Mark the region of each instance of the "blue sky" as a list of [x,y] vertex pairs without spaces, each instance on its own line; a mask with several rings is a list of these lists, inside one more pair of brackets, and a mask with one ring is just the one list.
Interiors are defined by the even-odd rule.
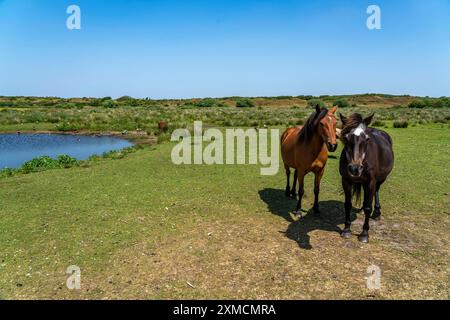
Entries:
[[[290,0],[110,0],[0,0],[0,95],[25,95],[70,97],[81,96],[97,97],[130,95],[134,97],[169,98],[248,96],[346,94],[371,92],[437,96],[450,95],[450,0],[347,0],[318,0],[312,1]],[[380,5],[382,15],[382,30],[368,30],[366,26],[366,8],[372,4]],[[80,5],[82,15],[81,30],[67,30],[66,25],[66,8],[72,4]]]

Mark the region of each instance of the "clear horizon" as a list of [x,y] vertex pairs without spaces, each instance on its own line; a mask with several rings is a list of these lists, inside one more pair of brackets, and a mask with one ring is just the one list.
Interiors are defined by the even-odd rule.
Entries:
[[256,98],[283,98],[281,97],[299,98],[309,96],[316,98],[325,97],[347,97],[366,95],[384,95],[397,97],[406,96],[421,98],[450,98],[450,96],[424,96],[405,94],[399,94],[383,93],[377,92],[379,93],[368,93],[346,94],[334,94],[312,95],[308,94],[292,95],[285,95],[263,96],[209,96],[195,97],[167,98],[163,97],[159,98],[154,98],[146,96],[140,97],[135,97],[128,95],[113,96],[109,95],[105,96],[47,96],[13,95],[0,95],[0,97],[4,97],[8,98],[12,97],[39,98],[48,98],[71,99],[100,99],[109,97],[114,100],[127,96],[133,99],[139,99],[162,100],[180,100],[203,99],[209,99],[207,98],[216,99],[243,98]]
[[[173,0],[162,1],[122,0],[62,0],[57,2],[49,0],[0,0],[0,96],[110,97],[115,98],[127,95],[135,98],[176,99],[241,96],[246,97],[315,95],[349,95],[370,93],[435,97],[450,96],[450,0],[371,1],[351,0],[292,1],[256,0],[239,1]],[[77,4],[81,9],[81,30],[69,30],[66,26],[67,6]],[[381,10],[381,30],[369,30],[366,25],[368,5],[377,4]]]

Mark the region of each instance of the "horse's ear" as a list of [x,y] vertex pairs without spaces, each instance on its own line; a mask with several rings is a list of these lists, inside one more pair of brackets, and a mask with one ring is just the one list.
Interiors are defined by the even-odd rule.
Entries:
[[333,114],[335,114],[338,108],[338,106],[334,106],[331,110],[330,112]]
[[374,115],[374,112],[373,114],[363,120],[364,124],[367,126],[369,126],[371,123],[373,119]]
[[344,126],[345,126],[347,122],[347,118],[342,114],[340,113],[339,115],[342,122]]
[[315,109],[317,114],[318,112],[318,115],[321,111],[321,109],[319,105],[318,106],[317,104]]

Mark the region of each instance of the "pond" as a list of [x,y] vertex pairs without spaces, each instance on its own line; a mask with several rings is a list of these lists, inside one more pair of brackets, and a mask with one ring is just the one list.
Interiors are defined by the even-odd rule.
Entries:
[[59,155],[66,154],[79,160],[85,160],[94,155],[101,155],[105,152],[120,150],[133,145],[131,142],[117,137],[107,136],[66,135],[62,134],[0,134],[0,170],[6,167],[13,168],[17,168],[27,161],[40,156],[48,156],[55,158]]

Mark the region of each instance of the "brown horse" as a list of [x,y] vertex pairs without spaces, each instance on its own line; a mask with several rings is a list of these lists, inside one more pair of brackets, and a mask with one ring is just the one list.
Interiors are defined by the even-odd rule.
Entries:
[[[315,173],[315,185],[314,189],[315,199],[313,210],[316,215],[320,214],[318,200],[320,188],[320,182],[323,175],[328,157],[327,148],[331,153],[337,149],[336,126],[337,121],[335,117],[336,107],[329,111],[325,108],[316,107],[316,111],[310,116],[303,127],[298,127],[288,128],[283,134],[281,138],[281,151],[287,177],[286,196],[295,196],[296,182],[298,178],[299,186],[299,198],[295,212],[297,216],[301,217],[301,203],[304,192],[304,177],[310,172]],[[295,169],[294,181],[292,190],[290,190],[290,167]]]

